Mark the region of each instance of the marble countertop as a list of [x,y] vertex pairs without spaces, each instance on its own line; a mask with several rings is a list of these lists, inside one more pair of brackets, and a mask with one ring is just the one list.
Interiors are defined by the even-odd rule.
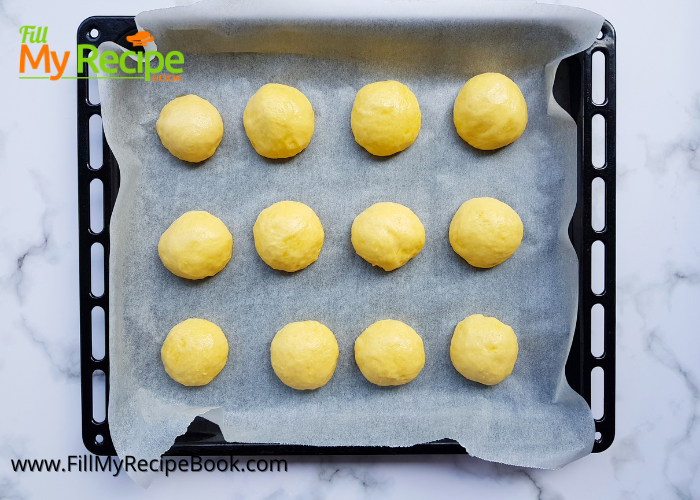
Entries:
[[668,0],[662,3],[649,0],[566,0],[567,4],[594,10],[609,19],[617,30],[617,235],[617,342],[616,439],[609,450],[582,459],[554,472],[493,464],[465,456],[288,458],[288,473],[175,473],[168,478],[160,477],[145,491],[123,474],[115,478],[103,473],[14,473],[10,460],[21,458],[59,458],[86,453],[81,439],[79,365],[75,81],[19,81],[16,74],[19,26],[49,24],[51,50],[73,50],[77,25],[91,15],[134,15],[139,11],[191,2],[186,0],[95,1],[0,0],[0,82],[2,102],[0,125],[0,389],[0,499],[47,498],[188,498],[206,492],[217,498],[321,499],[369,498],[592,499],[700,499],[700,173],[700,67],[698,63],[700,4],[695,0]]

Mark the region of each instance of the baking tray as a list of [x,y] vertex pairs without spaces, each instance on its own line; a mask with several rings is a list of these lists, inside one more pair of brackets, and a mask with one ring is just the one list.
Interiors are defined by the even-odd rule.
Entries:
[[[555,99],[577,122],[577,151],[578,173],[577,204],[569,226],[569,236],[579,259],[579,301],[576,327],[565,371],[568,384],[591,405],[591,371],[598,366],[603,370],[603,416],[595,420],[596,438],[592,451],[596,454],[608,448],[615,437],[615,239],[616,123],[615,30],[609,22],[605,21],[598,39],[586,50],[563,60],[558,67],[553,90]],[[108,419],[97,423],[93,416],[93,375],[102,372],[105,379],[105,406],[109,400],[109,324],[105,319],[104,332],[105,356],[98,360],[93,355],[92,309],[102,308],[105,318],[109,318],[109,224],[120,183],[119,166],[102,132],[102,166],[95,168],[90,167],[90,117],[102,114],[100,105],[89,102],[89,79],[77,79],[78,210],[79,228],[79,275],[82,435],[86,449],[96,455],[116,455],[110,435]],[[374,455],[467,453],[456,441],[447,439],[408,447],[319,447],[296,445],[229,443],[225,441],[218,426],[197,416],[184,435],[179,436],[166,455],[184,456],[195,455]],[[126,37],[137,32],[134,16],[96,16],[84,20],[77,30],[77,43],[97,45],[108,40],[127,47]],[[600,114],[605,120],[605,160],[602,168],[594,168],[592,161],[592,117]],[[591,310],[597,303],[604,307],[604,352],[600,357],[591,353]],[[592,183],[599,177],[605,184],[605,224],[601,231],[592,228]],[[95,233],[90,229],[90,183],[99,178],[103,187],[102,207],[103,230]],[[605,56],[605,100],[598,105],[592,100],[593,72],[592,56],[597,51]],[[592,261],[592,244],[597,241],[604,243],[604,285],[602,294],[591,291]],[[94,244],[103,246],[104,294],[97,296],[91,292],[92,250]],[[87,63],[80,71],[87,76]]]

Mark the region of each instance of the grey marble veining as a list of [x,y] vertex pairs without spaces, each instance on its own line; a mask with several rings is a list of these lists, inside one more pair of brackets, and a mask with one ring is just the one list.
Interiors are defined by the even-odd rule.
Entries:
[[700,499],[700,223],[700,68],[698,61],[700,4],[693,0],[669,0],[661,4],[647,0],[632,3],[625,0],[571,0],[560,2],[597,11],[613,22],[618,34],[618,191],[617,426],[615,442],[607,452],[583,458],[558,471],[530,470],[494,464],[462,456],[288,458],[288,473],[177,473],[168,478],[158,477],[148,490],[139,489],[124,473],[116,478],[100,473],[13,473],[9,460],[20,458],[60,458],[85,453],[80,434],[80,389],[78,377],[77,224],[75,129],[75,82],[17,81],[18,27],[26,24],[50,26],[49,41],[53,50],[74,50],[76,26],[87,16],[105,14],[134,14],[142,10],[192,2],[167,0],[108,2],[0,0],[0,68],[0,90],[3,97],[0,125],[0,402],[0,498],[17,499],[72,498],[189,498],[203,494],[230,499],[470,498],[495,499]]

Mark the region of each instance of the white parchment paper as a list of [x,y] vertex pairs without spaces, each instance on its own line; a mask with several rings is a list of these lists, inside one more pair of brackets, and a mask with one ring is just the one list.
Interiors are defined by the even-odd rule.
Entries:
[[[578,263],[566,232],[576,201],[576,124],[552,100],[551,86],[558,61],[591,45],[604,19],[584,10],[522,2],[403,2],[299,3],[258,0],[229,3],[213,2],[142,13],[136,18],[140,27],[151,32],[160,51],[185,51],[183,82],[155,83],[133,80],[100,80],[104,130],[121,170],[121,186],[111,221],[110,288],[110,398],[108,414],[112,439],[120,456],[159,457],[200,413],[219,424],[227,441],[319,445],[376,445],[405,446],[446,438],[456,439],[471,454],[491,461],[555,469],[590,452],[594,438],[593,418],[584,400],[568,387],[563,373],[573,332],[577,305]],[[496,152],[477,152],[458,137],[452,123],[452,106],[459,89],[471,77],[487,70],[505,73],[520,86],[528,103],[529,124],[521,140]],[[387,158],[372,157],[353,141],[349,117],[356,92],[368,82],[394,78],[408,85],[418,98],[423,116],[420,136],[408,150]],[[259,87],[272,81],[297,87],[310,99],[316,116],[315,134],[307,150],[292,159],[274,162],[256,155],[245,134],[241,118],[247,101]],[[520,214],[525,227],[522,245],[511,259],[489,271],[472,268],[452,251],[448,238],[449,221],[464,200],[487,195],[506,202]],[[272,270],[256,254],[251,230],[259,211],[280,200],[301,201],[316,210],[327,238],[317,263],[293,275]],[[170,274],[160,262],[156,247],[161,233],[178,217],[188,210],[206,210],[223,220],[234,236],[233,258],[223,271],[208,280],[187,281]],[[426,228],[426,245],[419,257],[389,274],[364,262],[350,244],[350,224],[361,211],[380,200],[404,204],[418,215]],[[270,367],[269,345],[276,332],[289,322],[309,319],[325,323],[336,335],[341,352],[334,378],[319,390],[298,392],[281,384]],[[512,376],[492,388],[466,381],[451,365],[448,345],[457,322],[474,313],[494,316],[515,328],[521,350]],[[380,388],[364,380],[353,359],[353,340],[371,323],[388,318],[406,321],[424,338],[426,366],[416,380],[402,387]],[[227,366],[211,384],[198,388],[182,387],[167,376],[160,360],[160,347],[171,327],[192,316],[213,321],[225,331],[231,348]],[[195,166],[174,158],[161,146],[154,125],[164,104],[188,92],[206,98],[220,111],[225,125],[224,139],[213,158]],[[119,50],[114,44],[102,44],[101,49]]]

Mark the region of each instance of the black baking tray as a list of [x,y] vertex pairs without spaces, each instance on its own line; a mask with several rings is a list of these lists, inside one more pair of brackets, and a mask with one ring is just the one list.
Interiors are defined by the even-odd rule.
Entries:
[[[601,366],[604,375],[603,416],[595,421],[596,435],[593,452],[602,452],[612,444],[615,430],[615,267],[616,119],[615,30],[606,20],[598,39],[586,50],[563,60],[557,69],[554,90],[555,99],[577,122],[578,193],[576,206],[569,228],[569,236],[579,259],[579,302],[576,328],[565,371],[569,385],[591,405],[591,370]],[[77,79],[77,94],[79,265],[81,386],[82,406],[82,436],[86,448],[95,455],[115,455],[107,418],[99,423],[93,419],[93,373],[102,371],[105,375],[106,405],[109,399],[109,324],[105,319],[105,357],[100,359],[93,358],[92,333],[92,310],[99,306],[109,318],[109,231],[111,214],[119,190],[120,178],[117,162],[102,133],[103,158],[102,166],[93,170],[89,164],[90,154],[89,119],[101,113],[100,104],[91,104],[88,97],[89,79]],[[198,416],[183,435],[178,437],[166,455],[186,456],[191,455],[374,455],[466,453],[457,442],[449,439],[407,447],[319,447],[295,445],[227,443],[218,426]],[[100,16],[86,19],[77,30],[77,43],[97,45],[108,40],[127,47],[126,37],[137,32],[134,17]],[[600,240],[605,246],[604,275],[604,291],[598,295],[591,291],[591,246]],[[96,178],[103,183],[103,230],[95,234],[90,228],[90,184]],[[605,118],[605,162],[601,169],[592,165],[592,119],[597,113]],[[599,358],[591,354],[591,308],[597,303],[604,308],[604,353]],[[605,182],[605,223],[602,231],[592,229],[592,181],[599,177]],[[95,243],[104,247],[104,295],[96,296],[91,293],[91,248]],[[600,51],[605,57],[605,101],[596,105],[592,98],[592,55]],[[87,63],[81,73],[87,76]]]

